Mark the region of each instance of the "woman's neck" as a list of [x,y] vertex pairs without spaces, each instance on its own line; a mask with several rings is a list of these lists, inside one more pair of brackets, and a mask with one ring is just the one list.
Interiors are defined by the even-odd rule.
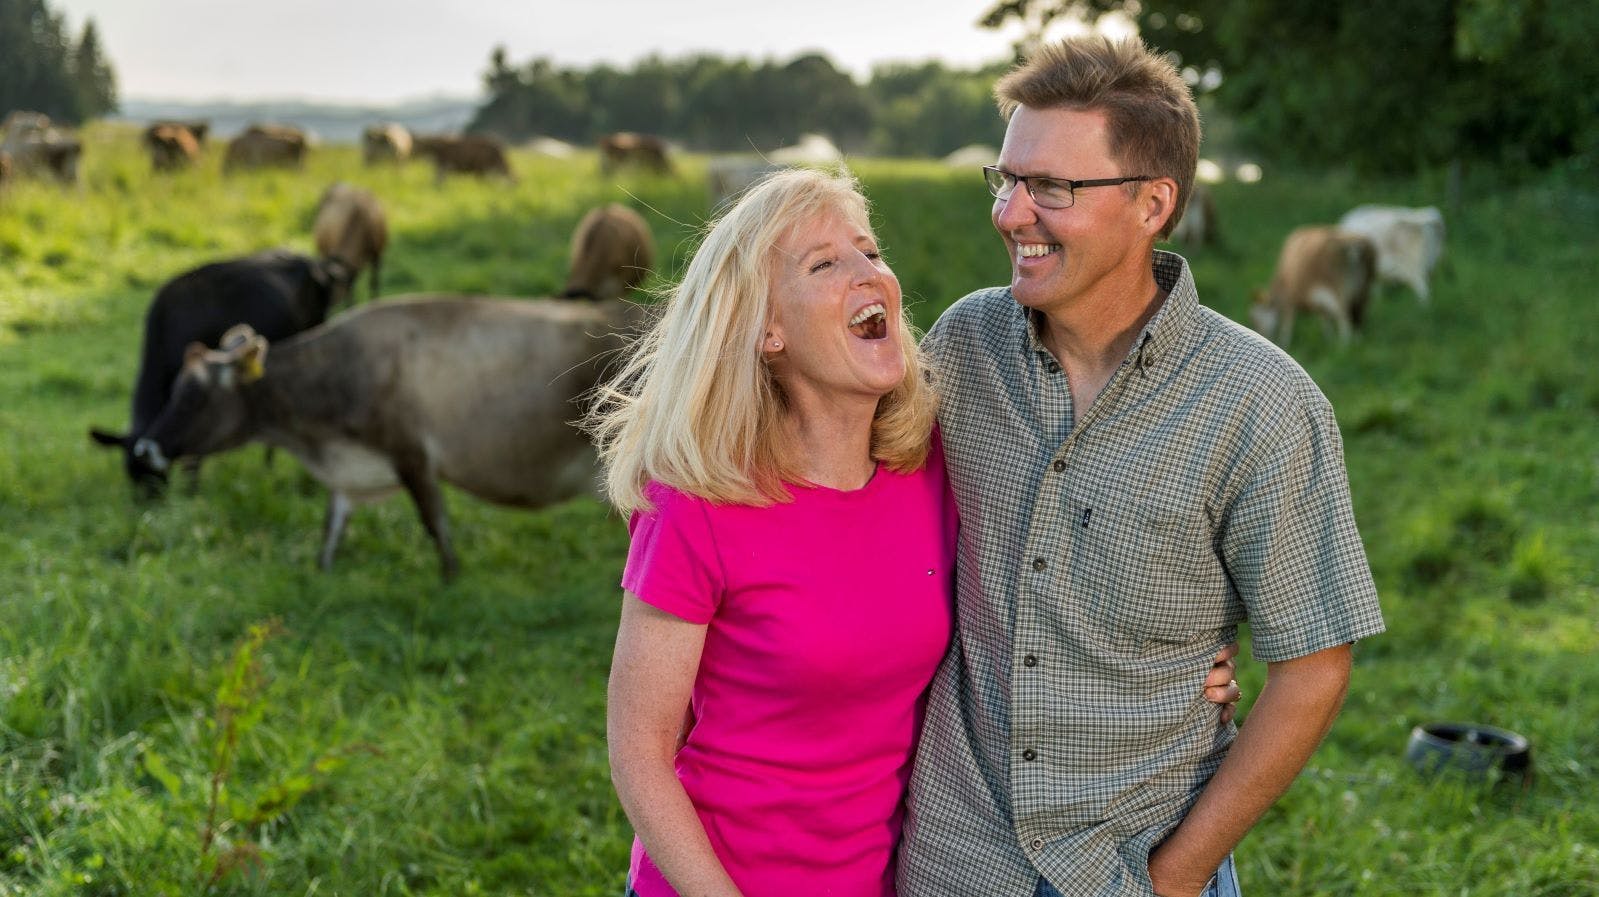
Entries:
[[792,410],[786,420],[788,440],[797,471],[808,483],[851,492],[866,485],[877,468],[871,456],[871,431],[876,408],[874,403],[869,405],[838,405]]

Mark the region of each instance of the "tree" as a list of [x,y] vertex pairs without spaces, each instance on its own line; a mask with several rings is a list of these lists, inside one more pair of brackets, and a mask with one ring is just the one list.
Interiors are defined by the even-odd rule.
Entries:
[[1014,20],[1045,24],[1062,15],[1078,14],[1091,21],[1115,11],[1133,18],[1149,44],[1174,52],[1192,76],[1214,67],[1221,75],[1215,103],[1235,119],[1241,137],[1272,159],[1317,164],[1349,164],[1363,170],[1401,172],[1448,162],[1544,167],[1568,158],[1599,159],[1599,94],[1586,87],[1599,82],[1599,6],[1585,0],[1281,0],[1004,0],[991,8],[981,23],[998,28]]
[[[50,10],[44,0],[0,0],[0,69],[0,117],[14,110],[38,111],[63,122],[77,123],[115,108],[115,83],[110,64],[104,57],[92,22],[87,23],[78,45],[71,43],[62,17]],[[86,73],[87,80],[80,80],[78,72]]]
[[88,18],[72,58],[71,75],[74,84],[80,118],[91,118],[114,112],[117,107],[115,77],[108,62],[103,56],[94,20]]

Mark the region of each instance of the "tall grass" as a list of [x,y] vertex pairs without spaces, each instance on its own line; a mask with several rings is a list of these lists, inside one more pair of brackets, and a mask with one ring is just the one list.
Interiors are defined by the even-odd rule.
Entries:
[[[587,499],[533,514],[492,508],[455,492],[447,498],[464,574],[440,586],[432,547],[403,499],[358,511],[332,574],[313,568],[324,494],[288,457],[247,449],[208,461],[197,485],[179,479],[164,502],[135,504],[114,455],[89,444],[87,426],[125,424],[143,310],[159,283],[198,262],[277,245],[307,250],[312,206],[326,183],[340,177],[373,189],[388,206],[393,233],[386,288],[542,296],[562,286],[570,230],[587,207],[616,199],[647,210],[667,272],[681,265],[709,205],[698,159],[677,178],[601,178],[591,155],[558,160],[516,155],[517,185],[455,180],[438,189],[425,167],[365,170],[351,148],[319,147],[305,171],[220,177],[215,151],[199,171],[155,177],[125,130],[91,129],[80,190],[24,182],[0,192],[0,870],[0,894],[616,894],[630,835],[607,782],[602,702],[626,539],[622,522]],[[1348,707],[1309,770],[1238,850],[1250,894],[1578,895],[1599,892],[1599,785],[1592,744],[1599,727],[1599,382],[1592,359],[1599,353],[1599,190],[1559,181],[1510,189],[1481,186],[1449,218],[1448,264],[1427,307],[1399,288],[1379,296],[1364,336],[1346,349],[1305,321],[1292,348],[1338,408],[1360,521],[1391,631],[1360,646]],[[865,159],[855,165],[875,203],[884,245],[923,327],[959,294],[1004,279],[1007,269],[979,179],[929,163]],[[1225,244],[1189,253],[1205,302],[1243,320],[1250,288],[1267,281],[1278,243],[1293,225],[1331,221],[1356,202],[1436,203],[1435,183],[1361,183],[1339,173],[1272,174],[1262,183],[1217,188]],[[1417,778],[1400,758],[1411,726],[1441,718],[1514,728],[1533,740],[1537,773],[1529,789]],[[210,801],[229,700],[253,714],[237,734],[214,815]],[[1239,677],[1257,694],[1264,671],[1246,660]],[[249,647],[249,679],[234,662]]]

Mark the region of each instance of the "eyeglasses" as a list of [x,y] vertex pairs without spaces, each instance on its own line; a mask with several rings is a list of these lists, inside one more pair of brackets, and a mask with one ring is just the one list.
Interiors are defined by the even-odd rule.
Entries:
[[1001,200],[1009,200],[1018,182],[1024,183],[1031,198],[1038,207],[1049,209],[1064,209],[1072,206],[1074,202],[1074,191],[1081,188],[1120,185],[1125,183],[1154,180],[1153,176],[1146,175],[1112,178],[1073,180],[1034,175],[1028,176],[1014,174],[994,166],[984,166],[983,170],[986,183],[993,196]]

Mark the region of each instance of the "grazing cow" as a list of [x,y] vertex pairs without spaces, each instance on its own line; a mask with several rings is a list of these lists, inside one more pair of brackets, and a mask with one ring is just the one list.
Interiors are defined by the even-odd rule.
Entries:
[[237,259],[208,264],[179,275],[160,288],[147,311],[139,370],[132,398],[131,426],[125,435],[93,428],[91,435],[98,444],[123,448],[126,473],[141,493],[157,494],[165,484],[167,473],[136,453],[136,444],[167,403],[187,347],[192,341],[214,346],[231,325],[247,323],[270,338],[282,339],[323,322],[330,307],[350,289],[351,272],[335,260],[315,260],[283,251],[271,251]]
[[170,403],[140,442],[143,455],[162,468],[180,457],[218,453],[256,440],[291,451],[330,492],[319,566],[329,570],[352,506],[406,490],[436,546],[446,581],[459,569],[448,531],[440,480],[495,504],[532,508],[597,490],[593,445],[570,422],[582,412],[575,404],[599,383],[606,352],[621,346],[617,328],[629,324],[638,307],[625,302],[595,303],[426,295],[367,304],[297,337],[273,345],[246,327],[231,331],[218,352],[197,344],[189,348]]
[[751,156],[726,156],[713,159],[707,164],[707,179],[712,209],[720,209],[729,204],[760,179],[774,172],[783,170],[786,166]]
[[349,269],[352,279],[370,266],[370,295],[374,298],[379,294],[382,257],[387,244],[388,232],[385,213],[380,203],[371,193],[342,182],[336,182],[326,190],[320,200],[313,231],[315,243],[320,256],[336,260]]
[[209,133],[210,121],[203,119],[183,120],[173,119],[163,119],[151,123],[150,128],[166,126],[178,127],[188,130],[203,150]]
[[14,111],[5,119],[4,140],[0,145],[0,151],[10,157],[12,174],[16,176],[50,174],[63,183],[76,183],[82,147],[79,140],[66,132],[51,126],[49,118],[42,113]]
[[364,131],[362,144],[364,164],[368,166],[402,163],[411,156],[413,144],[412,135],[405,127],[396,123],[368,126]]
[[618,299],[648,277],[654,261],[654,242],[647,224],[638,213],[622,205],[615,203],[588,211],[574,232],[569,276],[562,297],[596,300]]
[[1317,226],[1297,228],[1289,235],[1282,248],[1270,287],[1255,294],[1251,320],[1256,330],[1284,347],[1290,342],[1295,313],[1301,309],[1320,313],[1337,326],[1340,339],[1347,343],[1354,327],[1360,326],[1375,278],[1376,252],[1368,238],[1332,227]]
[[1443,217],[1436,207],[1411,208],[1375,205],[1362,205],[1345,214],[1338,225],[1344,230],[1365,235],[1376,247],[1378,280],[1410,286],[1422,304],[1429,302],[1429,277],[1442,256],[1445,233]]
[[281,167],[299,168],[303,165],[307,149],[307,141],[303,132],[296,128],[271,125],[253,125],[229,142],[223,164],[224,174],[239,168]]
[[665,141],[656,136],[629,132],[617,132],[603,136],[599,142],[600,163],[602,172],[609,175],[624,165],[633,165],[645,168],[661,174],[672,174],[672,168]]
[[199,160],[200,142],[190,127],[180,124],[160,123],[149,126],[144,135],[144,142],[151,156],[152,168],[157,172],[173,171],[189,167]]
[[503,142],[491,135],[469,134],[460,136],[434,135],[415,139],[413,150],[415,155],[431,157],[435,165],[436,183],[442,183],[447,174],[456,173],[480,176],[499,175],[510,181],[515,180],[509,166]]
[[783,147],[771,152],[768,157],[772,162],[782,165],[794,165],[827,166],[842,162],[845,157],[833,142],[823,135],[811,133],[802,135],[794,145]]
[[1219,243],[1219,232],[1214,201],[1210,190],[1202,184],[1196,183],[1181,218],[1171,234],[1170,241],[1195,246],[1209,246]]

